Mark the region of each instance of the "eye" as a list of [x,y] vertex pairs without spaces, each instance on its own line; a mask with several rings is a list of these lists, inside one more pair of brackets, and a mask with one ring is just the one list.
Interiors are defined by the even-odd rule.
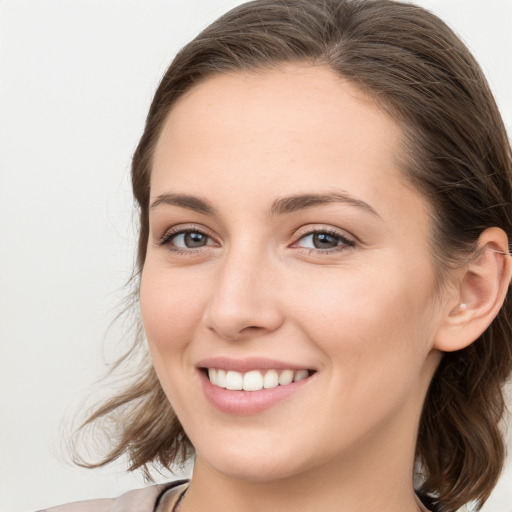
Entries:
[[160,245],[167,246],[171,250],[178,251],[184,251],[198,249],[202,248],[206,246],[216,245],[210,236],[203,232],[197,229],[181,229],[177,230],[173,230],[165,234],[160,241]]
[[312,231],[300,237],[298,241],[293,244],[294,246],[318,252],[330,252],[342,250],[355,245],[355,240],[354,240],[343,234],[333,230],[327,230],[325,229]]
[[208,241],[208,236],[200,232],[187,232],[185,233],[180,233],[172,236],[170,241],[174,246],[182,248],[194,248],[206,246]]

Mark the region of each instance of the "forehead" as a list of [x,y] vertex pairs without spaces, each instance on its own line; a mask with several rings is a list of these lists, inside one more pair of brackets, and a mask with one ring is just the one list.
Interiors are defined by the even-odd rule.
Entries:
[[289,66],[271,71],[216,75],[199,84],[180,99],[169,114],[156,147],[151,184],[151,196],[169,192],[168,188],[193,187],[199,195],[215,193],[235,201],[235,192],[247,206],[244,190],[255,201],[272,196],[308,192],[324,192],[328,189],[344,190],[384,209],[394,209],[394,203],[401,202],[406,208],[418,200],[418,194],[405,185],[396,162],[401,150],[402,133],[399,124],[364,93],[325,66]]
[[[261,150],[267,154],[276,153],[282,149],[288,150],[282,154],[283,158],[291,158],[290,149],[299,150],[301,145],[306,144],[309,155],[315,147],[314,157],[329,156],[329,149],[336,158],[343,151],[348,159],[353,154],[371,151],[381,156],[391,156],[397,149],[401,133],[398,124],[380,109],[371,98],[327,67],[288,65],[284,68],[257,72],[214,75],[189,91],[179,99],[168,116],[157,146],[156,163],[160,153],[176,148],[193,149],[190,145],[192,141],[196,148],[205,151],[217,150],[234,157],[235,147],[246,151],[257,137]],[[206,154],[195,151],[196,155]]]

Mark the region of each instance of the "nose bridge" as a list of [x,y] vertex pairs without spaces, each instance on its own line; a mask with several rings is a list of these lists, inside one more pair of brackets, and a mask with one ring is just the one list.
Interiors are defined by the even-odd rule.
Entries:
[[[264,262],[261,253],[251,252],[250,248],[242,247],[238,249],[234,248],[226,256],[225,260],[219,273],[218,287],[220,294],[227,296],[240,293],[242,296],[249,292],[255,288],[257,273],[263,273]],[[255,299],[255,294],[248,293]]]
[[206,326],[225,339],[236,339],[246,337],[252,334],[268,332],[276,329],[282,321],[274,288],[271,283],[272,279],[272,264],[265,252],[256,248],[250,243],[241,243],[227,251],[218,267],[218,273],[204,320]]

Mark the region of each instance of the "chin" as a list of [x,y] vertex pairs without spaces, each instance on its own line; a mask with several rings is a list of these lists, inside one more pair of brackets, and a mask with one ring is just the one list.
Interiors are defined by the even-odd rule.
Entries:
[[253,450],[243,449],[236,450],[233,446],[220,451],[208,449],[203,452],[197,451],[196,464],[204,463],[220,474],[230,478],[251,482],[265,482],[281,480],[301,472],[300,463],[297,459],[297,453],[292,454],[284,450],[276,453],[275,447],[268,449],[254,445]]
[[231,479],[249,482],[273,482],[285,479],[296,475],[299,472],[294,468],[290,468],[288,463],[280,464],[270,464],[266,461],[256,465],[250,463],[240,461],[234,464],[232,463],[220,463],[212,467],[217,472]]

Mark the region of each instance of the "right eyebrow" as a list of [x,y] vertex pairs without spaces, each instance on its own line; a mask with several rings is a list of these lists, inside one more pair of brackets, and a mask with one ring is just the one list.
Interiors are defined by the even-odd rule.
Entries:
[[169,193],[157,196],[150,206],[151,211],[162,204],[176,206],[211,216],[215,216],[217,212],[209,202],[198,197],[185,194],[177,194]]
[[380,216],[374,208],[367,203],[346,193],[342,193],[334,192],[335,193],[315,194],[301,194],[283,197],[274,201],[270,211],[271,215],[278,215],[295,212],[316,206],[332,203],[342,203],[354,206],[370,213],[380,218]]

